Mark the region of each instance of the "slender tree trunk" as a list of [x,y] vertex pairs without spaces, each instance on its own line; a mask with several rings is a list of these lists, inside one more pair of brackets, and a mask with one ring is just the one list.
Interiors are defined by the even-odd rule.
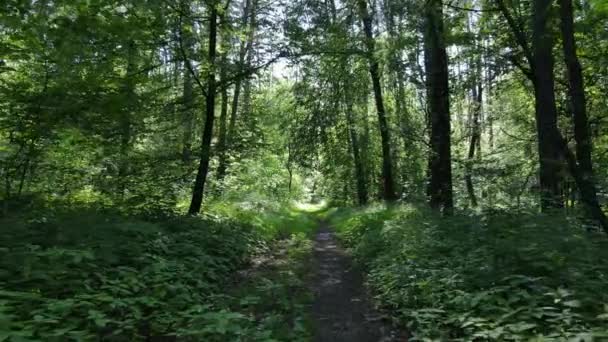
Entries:
[[[225,87],[221,92],[221,100],[220,123],[218,141],[218,155],[219,157],[217,173],[217,178],[220,182],[225,176],[227,168],[227,130],[228,108],[228,91]],[[220,79],[225,80],[226,75],[225,66],[222,66],[222,69]],[[222,59],[222,64],[225,65],[226,61],[225,56]]]
[[26,159],[24,163],[23,164],[20,176],[18,188],[17,193],[17,198],[19,198],[22,196],[23,190],[25,183],[28,170],[30,167],[32,156],[33,150],[33,146],[30,146],[27,153],[25,157]]
[[[389,60],[392,91],[395,103],[395,117],[398,123],[399,130],[401,141],[403,145],[404,159],[407,164],[412,159],[411,151],[411,143],[414,138],[412,135],[412,122],[406,101],[404,67],[402,66],[400,54],[402,49],[398,46],[399,35],[393,12],[394,6],[391,0],[383,0],[384,13],[387,29],[390,39],[390,53]],[[412,179],[411,170],[403,166],[401,176],[402,182]],[[394,160],[398,163],[400,160],[397,156]],[[402,188],[401,191],[406,190]]]
[[[256,34],[257,22],[256,13],[259,0],[252,0],[252,6],[249,27],[249,34],[247,40],[245,64],[245,68],[250,68],[253,62],[254,52],[254,46]],[[245,117],[245,120],[249,120],[248,122],[251,128],[253,124],[251,115],[251,111],[252,83],[250,78],[246,78],[243,88],[243,108],[242,113]]]
[[9,205],[12,198],[11,197],[11,180],[9,166],[7,162],[4,167],[4,191],[3,216],[7,216],[9,212]]
[[[477,207],[478,203],[473,180],[473,164],[476,156],[481,157],[481,118],[483,106],[483,77],[482,58],[481,54],[477,54],[477,57],[469,59],[467,70],[469,70],[472,80],[471,94],[472,94],[472,108],[469,113],[469,128],[470,135],[469,148],[467,156],[467,161],[465,165],[465,183],[471,207]],[[469,14],[467,24],[467,32],[472,34],[471,14]]]
[[[243,80],[239,78],[235,82],[230,116],[227,133],[227,149],[229,150],[233,148],[235,136],[236,136],[238,116],[239,112],[242,88],[243,88]],[[241,21],[242,29],[254,30],[256,12],[258,0],[245,0],[244,2],[243,15]],[[250,33],[247,40],[240,43],[238,59],[238,65],[241,70],[251,67],[246,64],[246,60],[249,54],[248,49],[253,47],[248,43],[252,33]],[[225,174],[228,166],[226,161],[223,172]]]
[[182,101],[183,105],[182,128],[183,132],[182,141],[182,162],[187,163],[191,162],[192,150],[192,144],[194,121],[194,96],[192,75],[189,70],[184,70],[184,79]]
[[472,175],[473,171],[472,163],[474,162],[476,155],[476,150],[478,150],[481,138],[480,115],[481,117],[483,94],[483,88],[480,82],[474,85],[473,90],[474,103],[473,104],[473,111],[471,119],[471,129],[470,127],[471,134],[467,158],[467,162],[465,168],[465,179],[466,187],[470,202],[472,207],[477,207],[478,203]]
[[369,191],[371,183],[372,174],[376,168],[375,162],[371,155],[371,129],[369,121],[370,114],[369,113],[369,89],[366,88],[363,92],[364,95],[358,99],[357,104],[361,111],[362,117],[362,125],[363,130],[360,143],[361,147],[361,157],[363,161],[364,174],[365,184],[367,185],[368,193],[368,199],[369,197]]
[[448,62],[444,39],[442,0],[429,0],[425,8],[426,25],[425,36],[425,59],[427,79],[428,108],[431,131],[430,136],[430,144],[431,148],[429,162],[430,179],[429,183],[430,207],[442,210],[447,216],[453,212],[453,197],[451,155],[451,131],[448,75]]
[[293,175],[293,171],[291,167],[292,166],[288,166],[287,170],[288,170],[289,177],[288,184],[288,191],[290,195],[292,191]]
[[[228,103],[229,101],[228,90],[226,86],[222,86],[221,93],[221,99],[220,122],[218,141],[218,152],[219,161],[218,159],[217,179],[220,182],[225,176],[227,168],[227,152],[228,146],[227,142],[228,116]],[[229,36],[227,33],[227,14],[225,13],[220,21],[220,25],[223,30],[221,45],[222,45],[222,50],[220,58],[220,83],[224,83],[227,77],[228,59],[228,50],[230,49]]]
[[472,98],[472,114],[470,117],[470,141],[465,170],[465,179],[466,187],[470,203],[472,207],[477,207],[478,203],[473,180],[473,163],[475,159],[481,157],[481,125],[484,95],[482,58],[480,54],[475,58],[470,60],[468,69],[473,73]]
[[[182,95],[182,160],[185,164],[189,164],[192,159],[192,148],[193,132],[195,124],[195,112],[194,105],[195,99],[193,75],[187,66],[185,65],[190,62],[185,59],[194,54],[194,38],[192,32],[192,24],[189,11],[189,6],[183,6],[184,10],[188,11],[186,18],[189,29],[185,30],[182,26],[178,28],[181,36],[180,38],[184,45],[184,75]],[[179,25],[183,25],[181,20]]]
[[125,97],[127,105],[122,109],[120,119],[120,151],[118,171],[118,181],[119,197],[124,197],[127,186],[127,182],[126,178],[129,173],[129,153],[131,148],[132,138],[132,113],[131,113],[135,99],[135,83],[133,79],[133,72],[135,68],[134,62],[136,50],[135,42],[129,40],[127,50],[127,62],[126,73],[122,91]]
[[389,126],[386,114],[382,92],[381,79],[379,68],[379,64],[375,56],[375,43],[372,24],[372,18],[367,7],[367,0],[358,0],[359,9],[363,24],[367,54],[369,62],[369,68],[371,77],[377,111],[381,140],[383,164],[382,165],[383,191],[383,197],[385,201],[391,202],[397,200],[397,196],[394,188],[393,169]]
[[345,85],[344,93],[346,106],[346,115],[348,131],[350,139],[352,154],[353,152],[353,159],[357,190],[358,204],[362,206],[366,205],[368,201],[368,194],[365,176],[365,170],[363,165],[363,161],[361,157],[361,149],[359,141],[359,137],[356,128],[356,122],[354,116],[353,100],[350,96],[349,85]]
[[[244,119],[248,121],[250,127],[254,124],[251,115],[251,88],[252,86],[250,78],[246,78],[243,87],[243,109],[242,113],[245,117]],[[253,11],[250,27],[249,36],[246,49],[247,53],[247,57],[245,59],[245,67],[248,68],[252,66],[254,53],[253,46],[255,38],[255,25],[256,25],[254,12]],[[257,4],[257,0],[253,0],[253,8],[254,10]]]
[[540,165],[541,209],[545,211],[563,207],[563,202],[561,198],[561,179],[560,174],[562,162],[558,144],[559,140],[559,132],[557,124],[557,111],[555,102],[553,66],[554,66],[552,34],[548,27],[548,21],[551,9],[552,0],[535,0],[533,11],[533,35],[532,44],[535,97],[535,108],[538,139],[538,146]]
[[[182,160],[185,164],[189,164],[192,159],[192,148],[193,132],[195,124],[195,112],[194,105],[195,99],[193,75],[186,65],[189,61],[185,60],[194,54],[194,38],[192,32],[192,24],[189,11],[189,6],[181,6],[187,13],[186,17],[188,29],[186,31],[183,26],[177,28],[180,35],[181,42],[183,42],[183,54],[184,61],[182,99],[182,114],[181,118],[182,134]],[[180,25],[184,25],[180,19]],[[181,44],[177,43],[178,47]]]
[[294,163],[293,146],[291,141],[287,141],[287,159],[285,165],[289,175],[288,188],[289,193],[290,195],[292,191],[293,181],[293,176],[294,171],[293,166]]
[[[589,130],[589,125],[586,107],[586,101],[584,89],[584,83],[581,65],[576,52],[576,43],[574,29],[573,9],[572,0],[560,0],[561,27],[564,57],[568,73],[570,96],[572,107],[574,126],[574,136],[576,143],[576,157],[578,172],[578,185],[581,195],[581,199],[589,216],[598,222],[607,233],[608,231],[608,220],[601,207],[598,200],[594,177],[592,158],[592,141]],[[572,164],[571,160],[568,164]]]
[[210,12],[209,23],[209,42],[208,57],[209,69],[207,77],[206,107],[205,124],[202,139],[200,161],[194,186],[192,198],[188,213],[191,215],[197,215],[201,210],[206,182],[208,173],[211,154],[211,144],[213,132],[213,126],[215,118],[216,79],[215,73],[217,36],[217,8],[214,0],[208,7]]

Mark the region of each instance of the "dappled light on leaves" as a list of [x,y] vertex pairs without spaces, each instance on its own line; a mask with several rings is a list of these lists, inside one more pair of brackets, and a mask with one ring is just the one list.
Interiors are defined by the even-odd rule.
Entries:
[[608,6],[605,0],[298,0],[0,0],[0,341],[300,341],[337,342],[443,340],[457,341],[598,340],[607,339],[608,313],[606,247],[608,193]]

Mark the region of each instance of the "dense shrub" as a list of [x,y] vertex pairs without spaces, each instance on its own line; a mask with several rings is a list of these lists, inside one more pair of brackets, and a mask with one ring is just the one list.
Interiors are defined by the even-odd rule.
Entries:
[[0,223],[0,341],[44,341],[93,340],[116,341],[153,340],[193,340],[197,341],[256,340],[272,337],[272,331],[257,328],[257,317],[238,312],[224,294],[234,279],[235,272],[245,266],[253,255],[264,250],[267,243],[276,236],[265,222],[253,223],[217,215],[210,215],[204,218],[180,218],[149,222],[93,212],[72,212],[49,217],[6,219]]
[[401,323],[408,324],[416,339],[469,340],[558,340],[576,337],[591,339],[608,337],[608,295],[605,290],[608,279],[608,243],[605,237],[587,232],[565,218],[557,216],[549,217],[523,213],[502,213],[463,215],[442,219],[427,211],[412,207],[389,208],[375,207],[355,212],[340,210],[333,216],[343,241],[352,248],[355,256],[368,269],[368,281],[379,303],[392,311]]

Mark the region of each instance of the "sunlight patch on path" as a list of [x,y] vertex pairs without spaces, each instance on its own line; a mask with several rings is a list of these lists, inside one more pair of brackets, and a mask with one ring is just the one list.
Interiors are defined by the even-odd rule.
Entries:
[[310,212],[308,213],[316,212],[320,211],[326,208],[328,204],[326,200],[322,200],[317,203],[301,202],[294,202],[294,207],[298,210],[304,212]]

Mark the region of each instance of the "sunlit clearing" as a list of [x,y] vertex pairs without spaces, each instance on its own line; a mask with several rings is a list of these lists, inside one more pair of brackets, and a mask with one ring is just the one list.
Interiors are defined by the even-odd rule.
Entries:
[[304,212],[315,212],[320,211],[326,208],[328,203],[325,199],[321,199],[321,200],[315,203],[305,202],[296,202],[294,203],[294,207],[298,210]]

